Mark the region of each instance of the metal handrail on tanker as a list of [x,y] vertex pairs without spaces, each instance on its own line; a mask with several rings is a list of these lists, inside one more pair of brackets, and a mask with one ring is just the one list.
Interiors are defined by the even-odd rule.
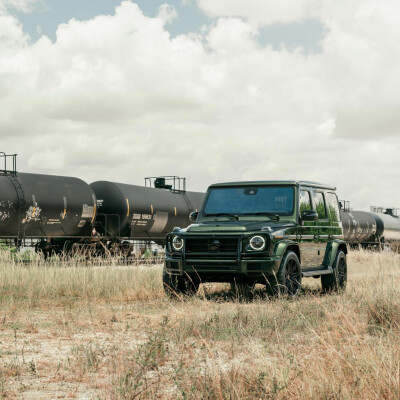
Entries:
[[[3,158],[4,160],[3,164],[4,168],[2,169],[0,169],[0,173],[11,173],[15,175],[17,171],[17,166],[16,162],[17,154],[7,154],[4,152],[0,152],[0,158]],[[10,158],[12,158],[12,170],[8,170],[7,167],[7,160]]]
[[[145,187],[155,188],[160,189],[167,189],[177,193],[186,192],[186,178],[182,178],[177,176],[159,176],[155,177],[145,177]],[[170,182],[172,184],[166,184]]]

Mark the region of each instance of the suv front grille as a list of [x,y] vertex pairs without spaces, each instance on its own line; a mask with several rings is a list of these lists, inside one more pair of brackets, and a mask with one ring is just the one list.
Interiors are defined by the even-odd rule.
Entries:
[[[189,252],[220,252],[218,253],[227,252],[238,252],[238,238],[187,238],[186,241],[186,250],[189,254]],[[215,249],[217,246],[217,250]]]
[[236,261],[238,256],[239,240],[238,238],[222,238],[214,237],[212,238],[187,238],[186,241],[185,251],[187,260],[198,259],[223,260],[229,260]]

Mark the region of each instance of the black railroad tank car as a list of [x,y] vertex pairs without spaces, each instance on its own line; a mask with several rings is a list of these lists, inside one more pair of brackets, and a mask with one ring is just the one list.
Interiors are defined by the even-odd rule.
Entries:
[[360,211],[341,211],[344,236],[345,241],[354,247],[359,245],[366,248],[369,247],[382,247],[384,244],[391,245],[400,243],[400,220],[397,216],[381,213],[375,213]]
[[109,236],[163,242],[167,233],[173,230],[175,226],[185,227],[190,224],[189,213],[199,209],[203,200],[204,193],[171,190],[145,187],[105,181],[97,181],[90,185],[96,195],[98,213],[96,229],[104,236]]
[[371,213],[362,211],[355,211],[347,212],[341,211],[341,215],[343,228],[344,238],[348,243],[376,243],[379,239],[377,228],[377,221]]
[[78,178],[25,173],[11,173],[0,175],[0,237],[5,238],[24,239],[33,238],[37,239],[46,238],[62,238],[90,236],[92,227],[96,216],[96,199],[94,193],[88,184]]

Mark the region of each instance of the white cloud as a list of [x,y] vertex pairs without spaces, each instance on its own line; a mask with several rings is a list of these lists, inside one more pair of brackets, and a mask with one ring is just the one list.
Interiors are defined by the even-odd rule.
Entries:
[[225,55],[225,54],[234,52],[238,54],[244,54],[252,50],[256,47],[255,37],[258,33],[256,29],[239,19],[227,18],[221,18],[209,33],[207,39],[208,44],[211,49]]
[[[261,47],[257,42],[257,23],[230,17],[219,18],[204,34],[189,34],[171,38],[164,25],[175,15],[172,8],[162,8],[157,18],[145,17],[138,6],[128,1],[124,1],[113,16],[100,16],[87,21],[72,20],[58,27],[56,43],[43,36],[35,43],[30,42],[16,19],[7,14],[0,15],[0,151],[19,152],[21,169],[79,176],[88,181],[109,179],[141,184],[147,175],[174,174],[188,176],[188,188],[203,190],[212,182],[229,180],[298,178],[322,181],[338,185],[341,197],[351,200],[355,206],[366,207],[370,204],[399,205],[399,189],[390,183],[397,181],[400,144],[398,108],[400,101],[398,68],[400,63],[398,44],[400,5],[392,1],[388,10],[372,0],[330,2],[330,11],[322,6],[319,16],[328,29],[320,54],[306,56],[300,49],[275,51],[270,47]],[[305,13],[298,11],[290,19],[299,18]]]
[[29,168],[36,168],[38,164],[43,169],[44,169],[50,173],[56,172],[66,168],[65,161],[65,154],[63,149],[56,146],[50,147],[46,147],[43,151],[39,151],[33,154],[28,160],[27,164]]
[[176,9],[172,6],[168,4],[164,4],[159,7],[158,12],[157,18],[161,19],[165,23],[171,23],[176,17],[177,19],[177,13]]
[[267,25],[275,23],[289,23],[310,18],[315,18],[319,13],[321,6],[321,0],[234,0],[197,0],[198,5],[209,17],[241,17],[259,25]]
[[1,0],[0,3],[0,10],[3,9],[9,8],[25,12],[31,12],[34,8],[37,3],[41,2],[41,0]]
[[23,47],[28,43],[28,36],[24,35],[21,24],[15,18],[0,10],[0,55],[2,63],[0,67],[5,65],[3,64],[8,62],[7,61],[5,56],[9,54],[15,54]]

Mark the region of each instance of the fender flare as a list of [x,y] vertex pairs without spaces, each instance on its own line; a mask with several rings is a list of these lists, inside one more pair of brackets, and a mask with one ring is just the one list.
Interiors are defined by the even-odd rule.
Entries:
[[347,243],[341,240],[331,240],[327,245],[323,264],[329,267],[332,267],[336,258],[337,253],[341,250],[347,255],[348,252]]
[[298,243],[294,241],[286,239],[287,240],[282,240],[275,244],[274,252],[275,256],[280,257],[281,259],[286,252],[288,248],[293,248],[293,250],[299,259],[300,263],[301,261],[300,248]]

